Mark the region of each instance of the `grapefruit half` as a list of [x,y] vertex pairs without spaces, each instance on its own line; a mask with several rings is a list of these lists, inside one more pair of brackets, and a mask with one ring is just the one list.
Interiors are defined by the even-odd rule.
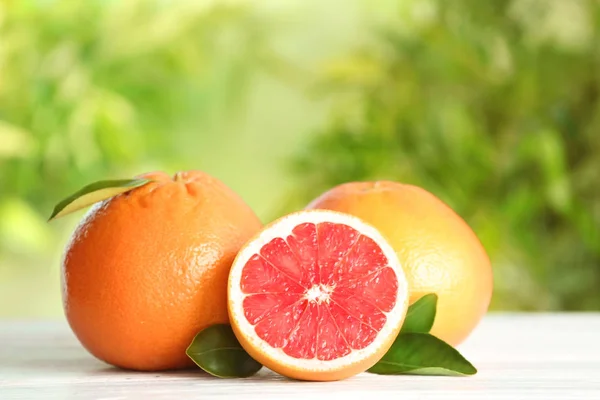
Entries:
[[242,346],[256,360],[272,370],[290,378],[321,381],[342,379],[367,370],[385,354],[398,334],[406,313],[409,298],[406,278],[394,250],[375,228],[356,217],[328,210],[307,210],[288,215],[270,224],[246,244],[238,254],[231,268],[228,285],[228,307],[231,325]]

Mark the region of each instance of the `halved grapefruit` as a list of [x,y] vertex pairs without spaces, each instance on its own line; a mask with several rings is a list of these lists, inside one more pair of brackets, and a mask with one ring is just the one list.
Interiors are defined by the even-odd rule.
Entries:
[[241,249],[231,268],[228,285],[228,306],[231,325],[242,346],[256,360],[274,371],[290,378],[321,381],[342,379],[367,370],[385,354],[398,334],[406,313],[409,296],[406,279],[394,250],[374,227],[353,216],[326,210],[310,210],[290,214],[270,224]]

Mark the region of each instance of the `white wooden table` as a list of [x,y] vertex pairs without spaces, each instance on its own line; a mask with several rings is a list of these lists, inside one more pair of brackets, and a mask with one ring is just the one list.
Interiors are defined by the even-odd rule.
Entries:
[[223,380],[207,376],[199,370],[164,373],[138,373],[119,370],[95,360],[82,349],[64,322],[20,322],[0,321],[0,399],[160,399],[183,398],[289,399],[293,398],[318,399],[425,399],[600,399],[600,313],[584,314],[489,314],[470,339],[459,349],[480,371],[473,377],[454,377],[382,376],[363,374],[341,382],[315,383],[291,381],[264,370],[253,378],[236,380]]

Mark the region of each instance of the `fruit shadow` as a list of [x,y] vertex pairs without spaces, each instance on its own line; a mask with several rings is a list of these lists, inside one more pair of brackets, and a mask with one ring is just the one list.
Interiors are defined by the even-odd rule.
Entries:
[[[219,381],[224,382],[231,379],[215,377],[198,368],[194,367],[185,369],[151,372],[146,372],[127,370],[116,367],[106,365],[95,373],[99,375],[109,375],[114,378],[128,380],[139,378],[146,381],[150,380],[192,380],[196,382],[215,382]],[[271,384],[278,384],[282,382],[291,382],[319,384],[323,382],[309,382],[288,378],[263,367],[260,371],[251,377],[243,378],[235,378],[236,384],[246,384],[251,385],[259,383],[268,385]]]
[[[129,370],[116,367],[107,364],[94,358],[80,349],[68,349],[56,354],[46,355],[37,351],[20,353],[20,357],[11,357],[3,360],[0,366],[0,380],[3,384],[20,385],[33,383],[33,381],[74,382],[103,383],[109,379],[111,383],[117,382],[126,383],[144,382],[150,384],[155,382],[176,381],[188,381],[189,383],[226,382],[227,379],[215,377],[196,367],[178,370],[149,372]],[[276,385],[282,382],[294,382],[319,385],[319,382],[304,382],[284,377],[264,367],[252,377],[235,379],[237,385],[248,385],[249,390],[256,385]]]

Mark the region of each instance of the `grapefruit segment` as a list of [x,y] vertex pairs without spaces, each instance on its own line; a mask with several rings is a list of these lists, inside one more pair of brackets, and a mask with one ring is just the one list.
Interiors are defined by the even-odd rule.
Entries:
[[318,328],[316,337],[311,339],[316,342],[316,357],[318,360],[329,361],[343,357],[351,353],[352,350],[346,339],[343,335],[341,330],[337,325],[329,307],[324,306],[321,303],[318,307]]
[[299,283],[288,275],[282,270],[285,267],[277,266],[268,261],[260,255],[254,254],[244,267],[244,272],[241,283],[241,288],[243,292],[247,294],[262,293],[289,293],[287,292],[304,293],[304,288]]
[[313,284],[319,280],[318,276],[317,259],[317,242],[316,225],[309,223],[305,223],[299,225],[292,230],[292,234],[287,237],[287,242],[290,248],[298,260],[304,272],[306,285]]
[[407,309],[408,293],[405,276],[393,249],[376,229],[356,217],[331,211],[312,210],[291,214],[269,225],[240,251],[231,268],[228,286],[228,304],[231,324],[238,339],[247,352],[264,365],[275,371],[292,378],[312,380],[332,380],[345,378],[368,369],[384,355],[398,334]]
[[379,330],[372,327],[367,324],[360,319],[351,315],[345,310],[333,303],[328,310],[334,319],[338,329],[348,344],[353,349],[361,349],[373,342]]
[[286,354],[295,358],[313,359],[316,355],[316,341],[312,340],[316,337],[318,327],[319,313],[318,305],[313,302],[309,302],[294,331],[291,333],[287,343],[283,350]]
[[276,268],[283,274],[298,285],[305,287],[310,283],[305,280],[305,274],[298,260],[290,248],[287,242],[282,238],[274,238],[274,239],[261,248],[260,252],[261,256],[268,262]]
[[344,310],[351,316],[357,318],[369,326],[378,331],[384,326],[387,319],[384,313],[374,305],[366,301],[359,296],[355,296],[353,291],[347,290],[340,286],[331,297],[331,301]]
[[324,222],[317,225],[318,256],[317,261],[320,272],[320,283],[328,285],[331,285],[338,281],[339,273],[343,273],[346,263],[341,262],[359,238],[360,234],[354,229],[346,225]]
[[378,308],[382,311],[389,312],[393,309],[396,300],[397,284],[395,277],[395,273],[391,268],[387,267],[365,276],[362,280],[358,279],[354,279],[350,282],[344,283],[343,281],[340,286],[359,297],[364,301],[374,304]]
[[346,275],[340,281],[348,284],[357,280],[362,280],[365,275],[371,274],[387,266],[387,258],[382,252],[380,248],[374,240],[363,235],[357,240],[356,245],[351,248],[345,258],[345,262],[340,264],[340,273]]
[[290,336],[297,326],[299,320],[307,306],[308,300],[300,300],[284,308],[281,308],[269,314],[268,318],[263,318],[255,327],[255,333],[263,340],[274,348],[280,348],[286,346]]
[[263,319],[273,313],[277,313],[279,310],[284,309],[297,302],[299,297],[294,293],[260,293],[245,297],[243,306],[244,308],[244,314],[246,318],[251,324],[255,325]]

